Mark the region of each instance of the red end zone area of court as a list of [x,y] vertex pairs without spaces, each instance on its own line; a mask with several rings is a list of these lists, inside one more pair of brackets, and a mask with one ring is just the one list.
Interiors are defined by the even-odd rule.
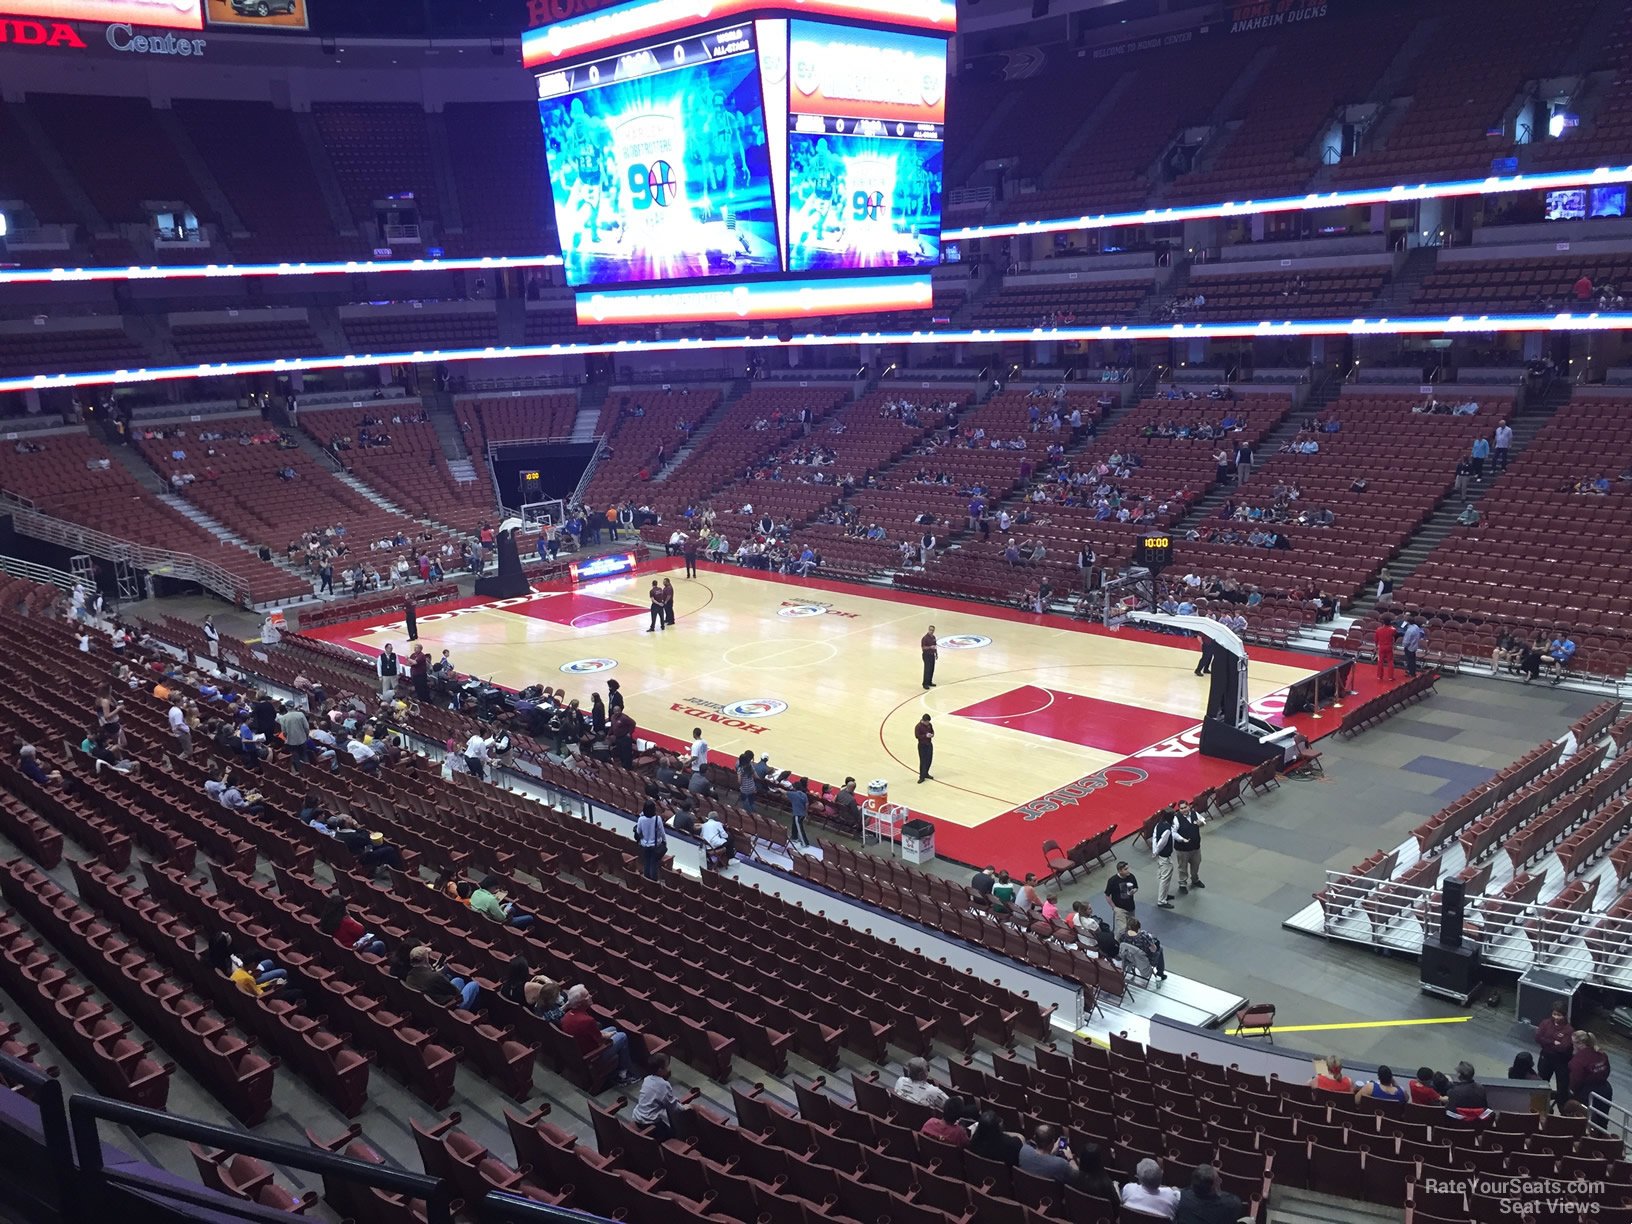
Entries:
[[[1045,870],[1040,846],[1049,838],[1067,847],[1114,825],[1119,839],[1135,834],[1148,816],[1179,798],[1190,798],[1250,771],[1240,764],[1201,755],[1197,718],[1074,692],[1017,675],[1012,688],[956,707],[943,717],[963,724],[992,726],[1059,745],[1076,745],[1114,761],[1017,804],[1012,789],[1005,798],[987,792],[976,778],[964,785],[967,766],[939,783],[993,801],[994,814],[979,824],[965,824],[911,808],[916,799],[933,808],[932,795],[920,799],[912,785],[893,785],[891,799],[936,823],[937,854],[962,863],[995,865],[1016,873]],[[705,565],[701,568],[776,585],[790,594],[825,592],[956,614],[960,620],[1019,623],[1148,643],[1180,653],[1187,668],[1196,657],[1192,640],[1127,628],[1113,633],[1100,625],[936,596],[813,579],[803,580]],[[572,589],[569,579],[534,585],[539,595],[494,609],[584,631],[645,614],[645,609]],[[1271,723],[1295,726],[1313,741],[1337,731],[1342,711],[1282,717],[1287,688],[1265,694],[1250,704],[1253,714]],[[378,651],[356,639],[368,630],[403,620],[398,612],[310,630],[312,635],[372,657]],[[1331,657],[1252,646],[1249,660],[1313,673],[1334,666]],[[900,768],[900,783],[916,775],[909,749],[885,734],[881,719],[878,742]],[[1371,668],[1355,667],[1350,680],[1358,703],[1396,686],[1378,682]],[[422,609],[419,617],[492,605],[495,601],[473,597]],[[666,748],[682,750],[680,740],[643,724],[638,734]],[[642,575],[679,568],[678,560],[656,558],[640,565]],[[639,676],[622,676],[632,711],[639,712]],[[842,779],[811,771],[811,780],[831,791]],[[788,744],[777,756],[799,770],[798,751]],[[726,754],[714,753],[719,764],[730,764]]]

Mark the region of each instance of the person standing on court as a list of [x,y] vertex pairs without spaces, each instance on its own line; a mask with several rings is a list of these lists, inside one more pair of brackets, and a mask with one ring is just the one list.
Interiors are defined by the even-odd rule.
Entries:
[[682,549],[685,562],[685,576],[690,579],[695,579],[697,575],[697,561],[699,550],[699,544],[698,533],[694,532],[687,535]]
[[1385,614],[1381,619],[1373,634],[1376,653],[1377,680],[1391,680],[1395,678],[1395,663],[1394,656],[1396,640],[1398,633],[1394,626],[1393,617]]
[[1418,675],[1418,653],[1427,635],[1420,622],[1418,614],[1408,614],[1405,627],[1401,634],[1400,644],[1405,657],[1405,670],[1408,677]]
[[935,686],[934,675],[938,654],[938,645],[935,626],[930,624],[926,633],[921,640],[921,650],[923,666],[922,687],[926,690]]
[[1118,943],[1126,932],[1128,921],[1135,913],[1135,897],[1138,887],[1137,879],[1126,861],[1119,861],[1113,874],[1106,883],[1105,894],[1110,903],[1113,920],[1113,931]]
[[647,633],[666,628],[666,611],[663,601],[662,592],[658,582],[654,579],[650,585],[649,594],[649,623]]
[[1152,835],[1151,844],[1158,872],[1157,903],[1158,908],[1173,908],[1171,896],[1174,873],[1174,863],[1173,859],[1175,839],[1174,818],[1168,815],[1159,820]]
[[417,630],[417,610],[415,600],[411,594],[405,599],[405,616],[406,636],[409,643],[418,641]]
[[930,771],[933,759],[933,741],[935,733],[930,713],[924,713],[915,727],[915,733],[919,765],[919,776],[918,780],[920,784],[928,780],[933,780]]
[[1178,880],[1178,891],[1182,896],[1192,888],[1200,889],[1205,887],[1199,875],[1201,856],[1201,825],[1205,823],[1205,817],[1193,809],[1189,801],[1181,800],[1176,804],[1173,823],[1175,860]]
[[394,695],[399,667],[398,658],[391,643],[387,643],[377,661],[377,674],[379,678],[382,696],[388,699]]
[[661,594],[664,611],[664,627],[675,625],[674,603],[675,595],[671,580],[665,578],[662,583]]

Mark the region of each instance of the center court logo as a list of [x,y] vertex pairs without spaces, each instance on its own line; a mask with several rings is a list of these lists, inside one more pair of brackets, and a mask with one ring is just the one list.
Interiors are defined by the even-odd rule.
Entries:
[[937,639],[938,646],[942,649],[954,650],[983,648],[990,645],[992,641],[991,637],[975,634],[942,636]]
[[839,610],[830,604],[806,601],[784,601],[778,609],[778,615],[787,618],[801,618],[822,615],[831,615],[848,619],[856,619],[859,614]]
[[608,658],[590,658],[570,661],[561,665],[559,670],[564,673],[577,675],[598,673],[613,670],[617,665],[617,660]]
[[739,700],[726,705],[722,709],[723,714],[737,718],[750,719],[772,717],[784,712],[789,708],[786,702],[768,698]]

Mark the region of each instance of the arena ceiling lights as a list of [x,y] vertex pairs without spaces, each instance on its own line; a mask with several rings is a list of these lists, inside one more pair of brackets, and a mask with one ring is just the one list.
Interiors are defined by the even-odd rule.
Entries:
[[1431,318],[1294,321],[1255,321],[1158,325],[1112,325],[1054,328],[852,333],[843,335],[794,335],[787,342],[774,335],[647,341],[643,340],[308,357],[85,373],[45,374],[0,378],[0,392],[146,383],[209,377],[374,367],[386,365],[506,359],[779,348],[789,343],[813,347],[898,344],[967,346],[983,344],[1029,342],[1245,339],[1342,335],[1455,335],[1504,333],[1632,331],[1632,313],[1589,313],[1585,314],[1452,316]]
[[1103,229],[1331,208],[1450,198],[1632,182],[1632,166],[1533,174],[1519,174],[1478,179],[1318,193],[1262,200],[1150,209],[1131,212],[943,229],[943,241],[1006,237]]
[[202,279],[228,279],[242,277],[291,277],[321,275],[486,270],[562,266],[559,255],[446,258],[426,258],[407,260],[368,260],[258,264],[227,264],[85,268],[0,268],[0,285],[116,281],[152,281]]

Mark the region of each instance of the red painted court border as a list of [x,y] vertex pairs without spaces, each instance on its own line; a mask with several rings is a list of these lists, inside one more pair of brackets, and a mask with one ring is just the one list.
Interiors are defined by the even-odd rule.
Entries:
[[[1197,720],[1180,733],[1147,746],[1098,772],[970,828],[942,819],[937,822],[937,852],[941,857],[972,865],[995,864],[1020,873],[1043,870],[1040,842],[1051,836],[1066,846],[1114,823],[1120,840],[1136,833],[1147,817],[1178,798],[1188,798],[1250,771],[1238,764],[1201,756],[1190,744],[1201,725]],[[1101,625],[1055,614],[1040,614],[946,596],[818,578],[794,579],[770,572],[699,562],[699,572],[755,578],[789,591],[807,591],[915,605],[933,611],[1125,639],[1185,652],[1189,639],[1137,629],[1107,630]],[[342,645],[368,658],[379,651],[350,639],[354,633],[403,620],[400,610],[303,631],[310,636]],[[1251,660],[1319,672],[1335,666],[1332,657],[1253,646],[1247,650]],[[1342,719],[1333,710],[1318,719],[1306,714],[1288,720],[1313,742],[1336,731]],[[1351,681],[1360,692],[1352,701],[1362,701],[1396,686],[1377,683],[1370,669],[1355,667]],[[1073,789],[1083,791],[1080,800],[1094,799],[1090,808],[1078,800],[1027,821],[1025,811]],[[682,558],[649,557],[638,564],[634,574],[664,573],[683,568]],[[438,603],[433,611],[450,611],[500,602],[482,595]],[[642,736],[667,751],[684,752],[687,746],[679,740],[643,727]],[[531,591],[576,590],[579,585],[564,577],[530,583]],[[735,761],[728,753],[710,752],[711,761],[728,767]],[[1283,699],[1290,686],[1262,697],[1258,705]],[[911,769],[886,742],[885,751],[905,769]],[[905,806],[912,817],[936,818]],[[830,794],[835,786],[813,778]],[[898,789],[891,798],[898,803],[905,797]]]

